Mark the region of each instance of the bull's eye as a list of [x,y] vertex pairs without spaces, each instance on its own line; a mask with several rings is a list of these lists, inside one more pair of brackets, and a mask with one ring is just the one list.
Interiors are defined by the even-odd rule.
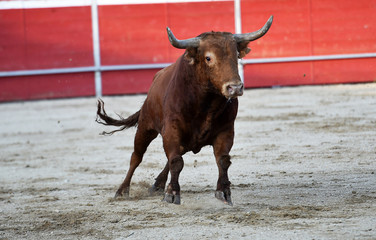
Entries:
[[212,61],[211,60],[211,59],[208,55],[206,58],[207,63],[208,62]]

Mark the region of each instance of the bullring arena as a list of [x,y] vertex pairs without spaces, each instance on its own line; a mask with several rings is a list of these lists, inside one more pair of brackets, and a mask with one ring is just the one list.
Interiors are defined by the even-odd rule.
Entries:
[[[109,129],[96,123],[96,98],[90,98],[4,103],[0,104],[0,160],[1,166],[0,171],[0,239],[255,239],[376,239],[376,160],[376,83],[365,84],[291,87],[246,90],[240,101],[232,159],[229,175],[232,183],[233,207],[225,205],[214,197],[218,171],[210,146],[195,155],[190,152],[184,156],[185,166],[181,174],[182,205],[169,204],[161,201],[162,196],[148,196],[148,189],[166,162],[160,136],[151,144],[140,167],[136,170],[130,190],[130,199],[114,200],[113,197],[129,166],[129,161],[133,146],[134,128],[107,137],[98,134]],[[127,116],[137,111],[145,99],[145,94],[104,98],[108,112],[115,116],[115,112]]]
[[[0,239],[48,240],[53,239],[141,239],[264,239],[268,240],[291,239],[351,239],[376,240],[376,23],[376,0],[339,1],[311,0],[114,0],[0,0]],[[235,125],[235,141],[231,152],[232,164],[229,169],[233,206],[227,205],[215,198],[218,170],[211,147],[205,147],[196,155],[190,152],[184,155],[184,167],[180,175],[181,205],[169,204],[162,201],[163,195],[149,196],[148,190],[167,161],[160,136],[151,143],[131,182],[129,198],[113,198],[128,171],[136,128],[131,128],[107,137],[99,133],[116,129],[96,123],[97,101],[101,97],[106,104],[106,111],[111,117],[129,116],[140,109],[156,73],[177,60],[184,53],[183,44],[171,44],[165,28],[170,27],[177,39],[189,39],[207,31],[231,32],[238,45],[222,56],[232,59],[231,69],[236,71],[236,56],[244,58],[239,61],[239,76],[244,82],[244,95],[239,98],[239,110]],[[272,25],[266,35],[247,45],[253,50],[244,57],[246,39],[238,35],[259,30],[270,16],[274,16]],[[190,55],[199,50],[197,38],[190,46]],[[213,54],[200,57],[213,67]],[[221,67],[222,75],[210,78],[218,80],[228,69]],[[219,52],[226,48],[213,44]]]

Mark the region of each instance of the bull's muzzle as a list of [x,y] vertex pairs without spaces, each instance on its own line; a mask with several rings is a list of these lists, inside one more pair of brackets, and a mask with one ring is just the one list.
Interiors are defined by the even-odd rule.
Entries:
[[244,88],[243,83],[239,82],[235,83],[229,83],[225,85],[223,91],[224,89],[224,95],[228,98],[235,98],[239,96],[243,95],[243,90]]

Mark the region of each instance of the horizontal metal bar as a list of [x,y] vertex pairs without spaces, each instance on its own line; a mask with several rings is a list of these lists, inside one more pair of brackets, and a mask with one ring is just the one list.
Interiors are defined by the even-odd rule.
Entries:
[[218,2],[233,1],[231,0],[98,0],[99,5],[115,5],[134,4],[152,4],[171,3],[184,3],[207,2]]
[[[157,69],[162,69],[172,64],[170,63],[154,63],[150,64],[139,64],[117,65],[95,67],[93,66],[83,67],[50,69],[30,70],[10,71],[6,71],[0,72],[0,77],[10,77],[19,76],[40,75],[57,74],[78,73],[83,72],[106,71],[136,70]],[[372,58],[376,57],[376,53],[362,53],[358,54],[347,54],[331,55],[309,56],[289,57],[273,58],[245,59],[241,60],[241,64],[245,65],[248,64],[275,63],[292,62],[311,61],[328,60],[351,59],[368,58]]]
[[100,71],[109,71],[126,70],[136,70],[155,69],[161,69],[166,67],[172,64],[173,63],[157,63],[153,64],[137,64],[121,65],[103,66],[100,67]]
[[[22,0],[2,1],[0,0],[0,10],[15,9],[22,9],[45,8],[49,8],[70,7],[87,6],[91,6],[91,0],[58,0]],[[214,2],[231,1],[229,0],[98,0],[98,5],[118,5],[141,4],[156,4],[175,3],[190,2],[188,3],[203,2]]]
[[8,71],[0,72],[0,77],[10,77],[19,76],[40,75],[57,74],[78,73],[83,72],[106,71],[111,71],[130,70],[134,70],[157,69],[162,69],[172,64],[170,63],[158,63],[154,64],[136,64],[122,65],[102,66],[98,67],[92,66],[84,67],[64,68],[50,69],[28,70],[12,71]]
[[376,53],[361,53],[359,54],[344,54],[328,55],[308,56],[286,57],[269,58],[251,59],[245,59],[241,60],[242,65],[243,64],[248,64],[267,63],[274,63],[293,62],[310,61],[331,60],[349,59],[366,58],[371,58],[376,57]]
[[50,0],[46,0],[42,1],[38,0],[14,0],[12,1],[0,1],[0,8],[1,10],[14,9],[22,9],[43,8],[49,8],[66,7],[91,6],[91,0],[66,0],[62,1]]
[[86,72],[92,72],[96,70],[95,66],[89,67],[83,67],[67,68],[47,69],[29,70],[9,71],[0,72],[0,77],[9,77],[20,76],[39,75],[59,74],[75,73]]

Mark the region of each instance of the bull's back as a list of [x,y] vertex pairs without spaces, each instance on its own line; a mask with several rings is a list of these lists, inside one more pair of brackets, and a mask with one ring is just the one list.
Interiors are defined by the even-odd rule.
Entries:
[[148,92],[147,97],[141,109],[139,125],[144,122],[145,127],[156,130],[160,133],[162,128],[163,116],[163,103],[167,89],[173,73],[175,67],[175,63],[163,69],[156,73],[153,80],[152,84]]

